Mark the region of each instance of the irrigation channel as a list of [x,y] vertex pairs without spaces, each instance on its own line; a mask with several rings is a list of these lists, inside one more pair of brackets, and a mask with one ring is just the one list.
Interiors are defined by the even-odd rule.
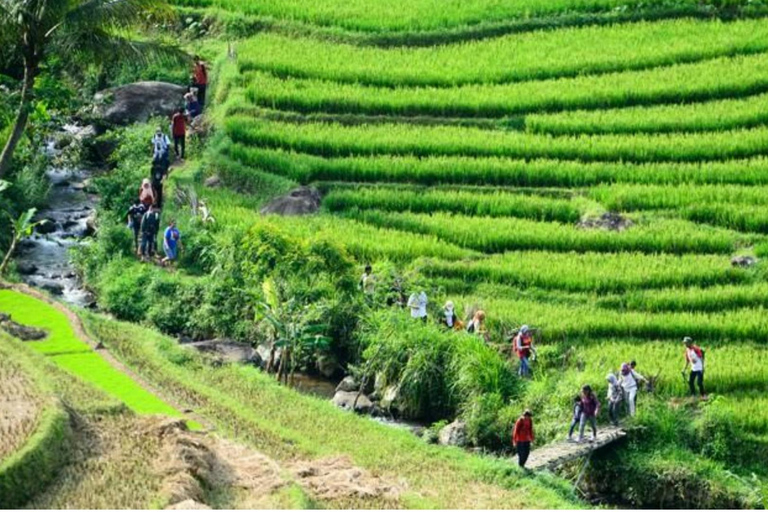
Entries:
[[[82,307],[94,305],[94,298],[83,286],[71,262],[70,249],[84,242],[91,230],[88,220],[94,213],[97,197],[87,191],[87,180],[92,176],[92,171],[81,166],[72,168],[56,163],[61,152],[56,147],[55,139],[50,139],[43,150],[47,152],[53,162],[46,172],[51,184],[47,207],[39,212],[37,218],[48,221],[42,226],[38,227],[35,233],[22,243],[17,258],[18,267],[25,283],[45,290],[69,304]],[[64,125],[63,130],[67,136],[78,138],[84,129],[74,125]]]

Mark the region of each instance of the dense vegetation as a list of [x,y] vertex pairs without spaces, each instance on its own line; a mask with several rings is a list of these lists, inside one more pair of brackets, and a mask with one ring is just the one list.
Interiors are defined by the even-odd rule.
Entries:
[[[435,2],[328,1],[310,4],[293,1],[179,0],[176,5],[198,38],[184,43],[208,58],[214,80],[205,117],[210,131],[189,141],[188,161],[172,171],[164,217],[178,219],[185,246],[176,272],[135,261],[124,210],[149,167],[144,154],[153,123],[120,129],[106,136],[120,141],[109,172],[93,180],[100,197],[98,238],[74,256],[100,307],[122,320],[148,325],[167,335],[207,339],[218,337],[285,350],[292,370],[314,372],[325,366],[394,392],[389,411],[430,424],[426,438],[457,417],[465,421],[470,442],[477,447],[508,456],[510,427],[523,409],[533,409],[540,444],[564,437],[573,396],[584,383],[605,394],[605,376],[632,358],[656,384],[653,395],[641,394],[629,441],[602,455],[588,472],[584,489],[619,506],[765,507],[768,470],[758,462],[768,456],[768,417],[766,413],[768,273],[762,258],[768,254],[767,146],[768,40],[765,2],[562,0]],[[306,433],[331,407],[275,386],[254,368],[211,367],[153,332],[87,315],[88,326],[154,384],[206,411],[221,427],[277,457],[352,452],[359,464],[443,487],[432,502],[404,501],[407,506],[456,506],[447,476],[426,476],[415,468],[434,455],[465,484],[476,479],[533,496],[513,505],[562,506],[573,498],[546,476],[527,484],[502,461],[438,452],[409,437],[361,427],[358,419],[329,416],[329,424]],[[707,349],[707,402],[686,400],[687,384],[680,377],[683,336],[692,336]],[[262,216],[258,211],[269,199],[306,184],[322,192],[321,212],[307,217]],[[520,380],[508,336],[524,323],[536,327],[540,349],[532,380]],[[463,320],[480,308],[488,314],[489,340],[437,326],[445,299],[454,301]],[[26,162],[13,168],[11,198],[32,197],[42,169]],[[423,288],[429,294],[429,323],[415,323],[397,300]],[[367,298],[357,285],[364,265],[373,264],[376,292]],[[202,198],[216,219],[210,224],[189,211]],[[335,428],[372,445],[356,448],[332,436]],[[87,368],[84,354],[54,356],[72,368]],[[105,71],[100,81],[129,79],[137,74],[123,69]],[[755,265],[732,266],[733,256],[757,257]],[[50,340],[57,351],[77,340]],[[101,368],[95,367],[88,378],[98,387]],[[222,187],[203,185],[214,174]],[[0,117],[0,138],[10,121]]]

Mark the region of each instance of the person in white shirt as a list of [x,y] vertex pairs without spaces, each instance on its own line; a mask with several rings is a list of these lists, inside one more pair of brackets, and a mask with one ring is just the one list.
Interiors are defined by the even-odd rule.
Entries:
[[415,292],[410,296],[407,304],[411,312],[412,318],[422,319],[425,323],[427,319],[427,311],[428,299],[426,294],[423,290],[418,294]]
[[171,143],[169,137],[162,132],[162,127],[158,127],[151,141],[153,148],[153,162],[166,162],[169,157],[170,145]]
[[609,405],[609,414],[611,422],[614,426],[618,426],[619,407],[623,398],[623,392],[617,378],[613,373],[609,373],[607,376],[608,387],[607,398]]
[[360,286],[366,296],[370,296],[374,295],[375,291],[375,277],[372,273],[372,269],[371,265],[366,265],[364,272],[360,280]]
[[630,417],[634,416],[636,411],[635,400],[638,389],[638,382],[647,382],[647,379],[632,369],[629,364],[623,363],[621,367],[620,385],[624,392],[624,398],[627,403]]
[[691,395],[695,397],[696,395],[695,383],[697,382],[701,398],[706,399],[703,380],[704,372],[704,353],[702,349],[694,344],[692,338],[686,336],[683,340],[685,347],[685,357],[686,363],[682,373],[685,374],[689,366],[691,367],[688,383]]

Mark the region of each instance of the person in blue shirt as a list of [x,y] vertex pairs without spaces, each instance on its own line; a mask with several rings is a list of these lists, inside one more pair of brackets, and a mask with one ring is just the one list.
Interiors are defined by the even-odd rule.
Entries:
[[170,220],[168,226],[165,231],[163,239],[163,246],[166,256],[163,260],[163,264],[171,264],[177,259],[179,250],[181,249],[181,238],[180,233],[176,226],[175,220]]

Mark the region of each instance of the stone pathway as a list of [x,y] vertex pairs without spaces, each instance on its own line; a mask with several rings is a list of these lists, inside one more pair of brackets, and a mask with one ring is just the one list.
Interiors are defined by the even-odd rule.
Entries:
[[595,441],[590,443],[585,440],[583,443],[570,442],[566,440],[559,441],[551,443],[541,448],[532,451],[525,467],[532,470],[552,469],[566,462],[576,460],[585,456],[596,450],[614,442],[626,436],[626,432],[622,428],[610,426],[598,428],[598,435]]

